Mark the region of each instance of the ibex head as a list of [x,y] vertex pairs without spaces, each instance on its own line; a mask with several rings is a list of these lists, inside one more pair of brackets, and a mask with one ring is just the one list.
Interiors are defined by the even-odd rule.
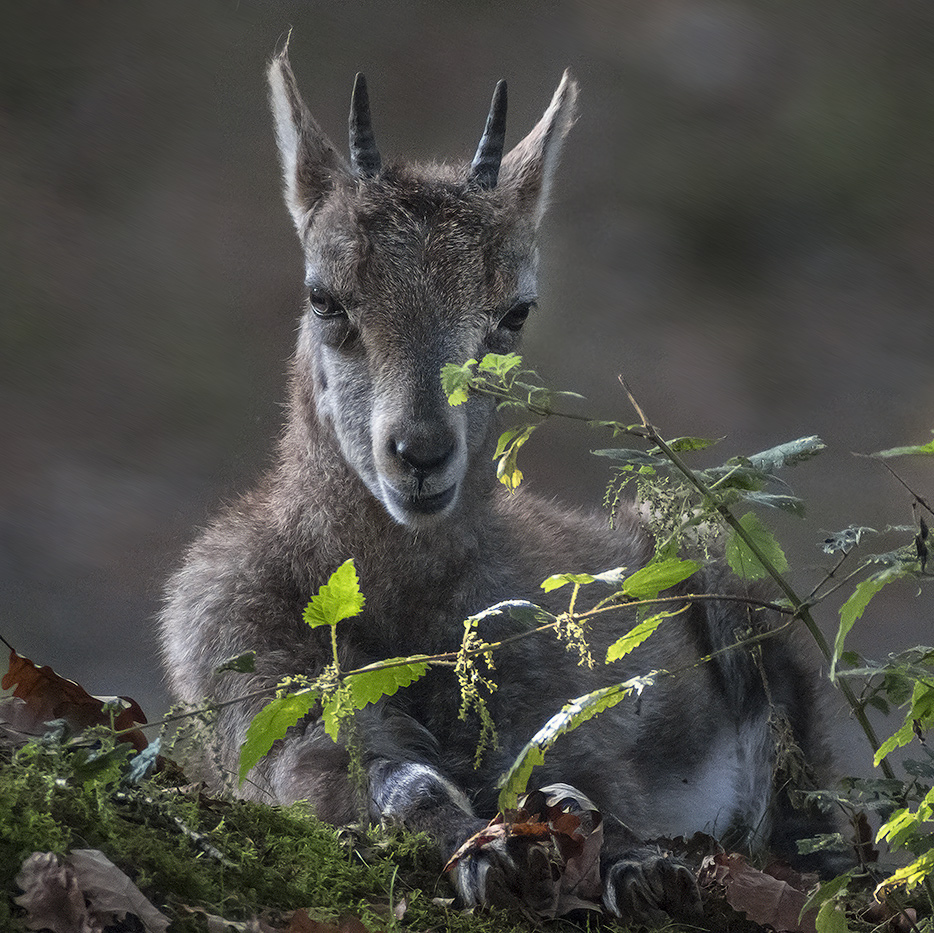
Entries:
[[504,156],[506,82],[498,83],[485,129],[472,164],[414,166],[383,163],[372,130],[367,86],[361,74],[355,82],[350,117],[350,162],[340,156],[305,107],[284,49],[269,65],[271,100],[283,170],[286,201],[305,251],[307,302],[301,326],[295,373],[306,410],[291,414],[332,429],[344,458],[396,521],[421,528],[453,512],[491,432],[491,405],[477,398],[458,408],[448,406],[439,381],[442,364],[516,349],[521,328],[536,299],[536,233],[561,145],[573,119],[577,86],[566,72],[542,120],[516,147]]

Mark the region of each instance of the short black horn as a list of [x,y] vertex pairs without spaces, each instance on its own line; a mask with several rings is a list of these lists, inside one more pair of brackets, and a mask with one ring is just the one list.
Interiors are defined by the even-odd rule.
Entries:
[[349,137],[351,164],[356,174],[365,177],[375,176],[381,169],[381,157],[376,145],[371,123],[368,91],[365,76],[361,73],[357,73],[354,83],[349,121]]
[[484,131],[471,166],[470,176],[480,188],[493,189],[497,184],[504,146],[507,102],[506,80],[500,80],[495,88]]

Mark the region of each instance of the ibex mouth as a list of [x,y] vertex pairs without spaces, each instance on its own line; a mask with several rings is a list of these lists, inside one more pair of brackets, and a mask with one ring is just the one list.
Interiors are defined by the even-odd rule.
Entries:
[[393,488],[384,488],[396,508],[391,511],[411,515],[435,515],[445,510],[453,501],[457,492],[457,483],[454,483],[447,489],[439,493],[431,495],[403,495]]

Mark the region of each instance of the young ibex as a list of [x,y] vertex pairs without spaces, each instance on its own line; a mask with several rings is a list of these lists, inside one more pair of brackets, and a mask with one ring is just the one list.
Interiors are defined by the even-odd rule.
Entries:
[[[303,624],[302,609],[340,563],[353,556],[367,601],[362,617],[341,629],[345,670],[388,657],[452,650],[460,643],[463,619],[501,600],[520,597],[560,613],[565,591],[544,596],[539,584],[551,572],[638,568],[653,556],[653,544],[634,507],[622,511],[613,530],[604,516],[563,508],[520,491],[512,496],[496,483],[490,456],[498,435],[494,404],[482,396],[452,408],[441,389],[441,365],[514,350],[536,298],[536,238],[562,142],[574,120],[577,84],[566,72],[538,125],[504,156],[506,89],[500,81],[476,156],[470,166],[383,164],[373,137],[365,79],[358,75],[352,98],[349,164],[338,154],[304,106],[284,49],[268,70],[287,204],[305,252],[305,306],[292,368],[288,416],[276,464],[257,488],[224,511],[194,545],[170,585],[160,627],[171,688],[180,701],[223,700],[275,683],[288,673],[316,674],[330,661],[330,637]],[[604,905],[615,914],[642,918],[694,910],[697,896],[692,874],[645,841],[702,830],[794,857],[794,840],[816,825],[772,785],[775,756],[769,713],[781,709],[805,752],[818,751],[812,712],[816,682],[785,640],[764,641],[758,661],[739,648],[657,685],[575,730],[555,746],[536,781],[564,781],[581,789],[605,814]],[[341,824],[365,811],[431,833],[446,856],[495,812],[496,780],[526,741],[571,697],[652,669],[678,669],[733,642],[750,621],[739,603],[697,602],[673,618],[623,663],[588,668],[549,635],[518,641],[495,655],[498,689],[488,700],[501,744],[473,768],[478,723],[458,721],[459,694],[453,673],[441,668],[357,717],[365,786],[348,778],[348,754],[310,715],[251,774],[242,794],[280,803],[308,799],[321,819]],[[526,872],[503,847],[461,861],[454,880],[465,903],[482,904],[520,898]],[[217,728],[221,762],[234,773],[247,725],[265,700],[221,707]],[[622,609],[613,623],[596,625],[591,633],[594,658],[634,622]],[[731,584],[717,571],[704,571],[674,592],[721,591]],[[253,677],[215,671],[226,658],[255,650]],[[516,632],[518,623],[505,616],[487,619],[480,634],[491,640]]]

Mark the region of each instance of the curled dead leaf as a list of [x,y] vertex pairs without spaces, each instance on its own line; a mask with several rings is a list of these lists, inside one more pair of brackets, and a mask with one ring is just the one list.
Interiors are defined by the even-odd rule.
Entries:
[[64,719],[74,731],[81,731],[94,725],[110,725],[111,717],[105,706],[117,705],[120,709],[114,716],[114,726],[118,731],[129,730],[122,738],[140,751],[146,748],[148,741],[140,730],[132,728],[148,721],[136,701],[126,697],[97,697],[91,695],[75,682],[62,677],[49,666],[37,666],[34,662],[11,649],[8,669],[0,681],[3,690],[13,689],[13,696],[25,705],[5,703],[2,712],[4,722],[11,722],[16,731],[27,734],[44,734],[44,724],[57,719]]

